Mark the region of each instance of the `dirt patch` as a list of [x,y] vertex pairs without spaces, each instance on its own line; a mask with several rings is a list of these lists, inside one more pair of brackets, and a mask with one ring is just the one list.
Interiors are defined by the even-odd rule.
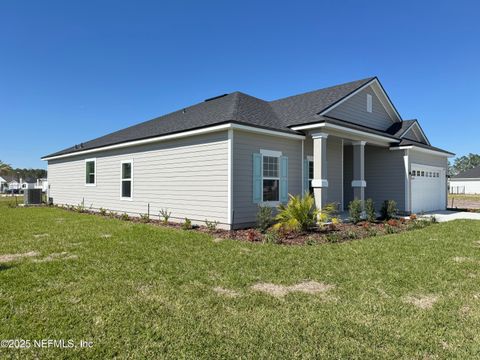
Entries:
[[223,296],[232,298],[240,296],[240,293],[236,291],[233,290],[220,287],[216,287],[212,290],[218,294]]
[[110,238],[113,236],[110,234],[101,234],[100,237],[106,239]]
[[465,257],[456,257],[452,258],[453,261],[459,263],[467,262],[472,260],[472,259]]
[[26,253],[8,254],[0,255],[0,263],[10,262],[18,260],[25,258],[35,257],[40,255],[39,253],[34,251],[31,251]]
[[47,237],[50,235],[47,233],[43,233],[45,234],[35,234],[32,236],[36,239]]
[[432,308],[434,304],[438,301],[438,297],[434,295],[425,295],[423,296],[411,296],[406,298],[406,302],[411,304],[419,308],[424,309],[428,309]]
[[53,253],[41,259],[37,259],[34,261],[40,263],[45,262],[49,262],[57,260],[67,260],[78,259],[78,257],[77,255],[69,254],[66,252],[62,252],[60,253]]
[[334,285],[327,284],[314,281],[308,281],[289,286],[280,285],[269,283],[259,283],[252,286],[252,290],[257,291],[263,292],[276,297],[282,297],[286,295],[291,292],[301,292],[309,294],[315,294],[324,293],[334,288]]

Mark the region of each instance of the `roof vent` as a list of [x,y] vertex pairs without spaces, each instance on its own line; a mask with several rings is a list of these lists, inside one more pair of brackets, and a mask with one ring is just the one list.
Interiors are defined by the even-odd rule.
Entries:
[[212,101],[213,100],[227,96],[229,94],[224,94],[222,95],[216,96],[211,98],[205,99],[204,102]]

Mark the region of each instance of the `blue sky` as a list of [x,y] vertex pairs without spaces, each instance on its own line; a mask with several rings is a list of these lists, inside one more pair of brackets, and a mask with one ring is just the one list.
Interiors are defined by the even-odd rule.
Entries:
[[41,156],[192,104],[213,96],[238,90],[269,100],[370,76],[377,75],[404,119],[418,118],[433,144],[461,155],[471,152],[479,153],[480,84],[480,5],[473,1],[240,1],[1,1],[0,9],[0,159],[17,167],[46,167]]

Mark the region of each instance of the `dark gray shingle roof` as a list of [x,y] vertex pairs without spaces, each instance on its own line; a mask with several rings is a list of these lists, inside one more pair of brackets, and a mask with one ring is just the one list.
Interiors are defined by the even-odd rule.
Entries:
[[411,120],[404,120],[401,122],[397,122],[393,124],[389,127],[386,132],[396,137],[398,137],[402,136],[413,123],[418,122],[416,121],[418,120],[415,119]]
[[480,179],[480,166],[477,167],[472,169],[470,169],[460,173],[453,177],[453,179],[457,178],[472,179]]

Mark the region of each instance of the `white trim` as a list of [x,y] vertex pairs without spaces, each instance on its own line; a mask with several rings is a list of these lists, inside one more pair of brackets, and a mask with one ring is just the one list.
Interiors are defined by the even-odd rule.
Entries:
[[379,89],[381,90],[382,94],[387,101],[393,111],[397,117],[399,122],[400,120],[401,122],[401,117],[397,110],[395,108],[392,103],[389,99],[383,88],[379,82],[377,78],[375,78],[363,85],[359,88],[341,100],[336,103],[332,106],[326,109],[317,115],[323,115],[329,112],[338,106],[358,93],[374,83],[377,84]]
[[449,158],[456,156],[453,154],[449,154],[445,152],[440,151],[431,149],[427,149],[420,147],[412,145],[408,145],[410,146],[391,147],[390,149],[391,151],[402,150],[406,150],[413,149],[414,151],[423,152],[436,155],[443,156]]
[[342,192],[341,191],[342,212],[345,208],[344,205],[344,191],[345,193],[344,184],[344,140],[342,137],[341,141],[342,143],[341,160],[341,180]]
[[351,186],[354,187],[358,187],[365,188],[367,185],[365,180],[352,180]]
[[282,152],[281,151],[277,151],[261,149],[260,152],[263,156],[276,157],[280,157],[282,156]]
[[352,145],[356,145],[364,146],[368,143],[365,141],[352,141]]
[[461,181],[465,182],[466,180],[466,182],[470,181],[477,182],[475,181],[480,181],[480,178],[450,178],[449,182]]
[[301,155],[301,185],[302,190],[301,194],[302,196],[304,195],[306,190],[304,184],[305,184],[304,177],[305,173],[304,164],[305,163],[304,158],[305,160],[304,151],[304,140],[302,140]]
[[394,138],[373,134],[366,131],[357,130],[342,126],[322,122],[313,124],[297,126],[291,128],[296,131],[299,130],[303,130],[319,128],[338,130],[340,130],[346,133],[354,134],[355,135],[359,135],[385,141],[389,143],[396,142],[400,142]]
[[[94,187],[96,186],[97,172],[96,158],[90,158],[84,160],[85,167],[84,168],[84,173],[83,175],[85,176],[84,180],[84,184],[85,186]],[[87,183],[86,176],[86,166],[87,162],[94,162],[94,183]]]
[[[127,160],[121,160],[120,165],[120,200],[131,201],[133,201],[134,178],[134,163],[133,159],[129,159]],[[130,197],[124,197],[122,193],[123,183],[123,181],[131,181]],[[130,164],[131,166],[131,175],[130,179],[124,179],[122,174],[123,168],[123,164]]]
[[309,155],[308,157],[307,155],[307,160],[310,161],[314,161],[314,157]]
[[409,153],[409,149],[405,150],[405,154],[403,157],[404,162],[405,178],[405,211],[410,213],[411,209],[411,194],[410,173],[410,168]]
[[372,95],[367,93],[366,96],[366,109],[368,113],[372,113],[373,107],[373,100]]
[[119,144],[110,145],[71,153],[47,157],[43,157],[42,160],[52,160],[92,153],[114,149],[124,148],[174,139],[215,132],[230,129],[236,129],[256,133],[294,139],[305,139],[305,136],[278,131],[231,123],[226,124],[217,125],[200,129],[186,131],[174,134],[158,136],[153,138],[131,141]]
[[280,201],[267,201],[263,202],[263,200],[260,204],[261,206],[270,207],[276,208],[277,207],[280,205]]
[[315,188],[328,188],[328,180],[326,179],[312,179],[311,182],[312,187]]
[[233,208],[233,138],[234,136],[233,129],[228,129],[228,139],[227,143],[228,149],[228,187],[227,194],[228,192],[227,209],[228,213],[227,216],[227,223],[233,226],[232,221],[233,216],[232,212]]
[[327,139],[329,135],[326,133],[321,132],[319,133],[312,133],[310,134],[313,140],[314,139],[319,139],[317,138]]

